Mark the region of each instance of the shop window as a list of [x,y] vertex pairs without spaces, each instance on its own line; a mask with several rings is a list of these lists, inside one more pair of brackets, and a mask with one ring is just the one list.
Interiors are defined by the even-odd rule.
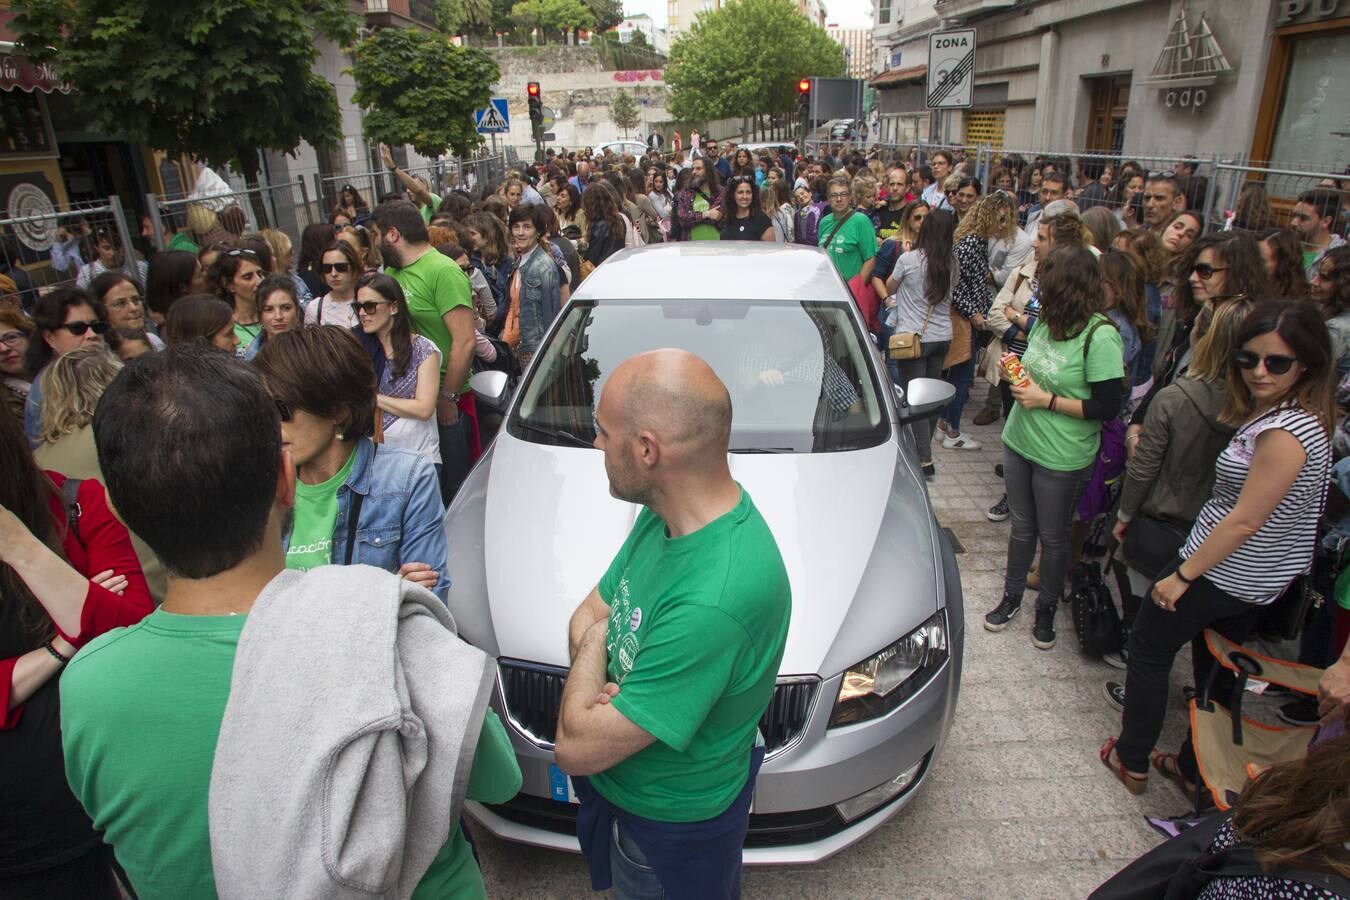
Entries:
[[1350,122],[1350,80],[1345,77],[1350,61],[1350,34],[1342,33],[1304,35],[1293,42],[1279,115],[1270,149],[1270,159],[1280,166],[1319,172],[1338,170],[1350,156],[1350,135],[1344,123]]
[[1006,114],[1006,110],[970,110],[965,113],[963,142],[966,146],[985,144],[995,147],[1003,147]]

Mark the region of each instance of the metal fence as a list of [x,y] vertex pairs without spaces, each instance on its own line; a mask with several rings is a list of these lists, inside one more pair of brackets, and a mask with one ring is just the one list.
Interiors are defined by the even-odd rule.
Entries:
[[244,233],[275,229],[287,234],[294,246],[299,246],[301,232],[307,225],[322,220],[319,209],[312,205],[303,177],[294,181],[271,184],[204,196],[146,194],[149,221],[160,224],[152,236],[156,249],[163,251],[174,232],[186,231],[196,244],[203,245],[216,241],[233,239]]
[[[1290,224],[1290,213],[1297,197],[1305,191],[1322,187],[1340,191],[1337,185],[1345,179],[1345,174],[1328,173],[1232,163],[1220,163],[1215,166],[1212,189],[1214,217],[1227,225],[1255,230]],[[1340,214],[1346,214],[1343,206]]]
[[106,269],[120,269],[143,283],[144,254],[130,232],[120,198],[114,195],[101,202],[72,205],[64,208],[53,208],[45,196],[29,205],[30,211],[25,214],[0,218],[0,234],[8,237],[0,243],[0,268],[23,270],[34,285],[32,291],[21,291],[21,303],[27,309],[40,293],[62,286],[86,287],[94,275]]
[[[421,166],[400,169],[420,179],[432,193],[442,196],[453,190],[462,189],[471,192],[504,176],[507,163],[503,155],[459,159],[449,158]],[[376,205],[380,197],[392,193],[401,193],[404,187],[390,171],[382,169],[368,172],[329,176],[313,175],[314,194],[320,206],[323,222],[337,208],[340,195],[344,188],[351,187],[371,209]]]

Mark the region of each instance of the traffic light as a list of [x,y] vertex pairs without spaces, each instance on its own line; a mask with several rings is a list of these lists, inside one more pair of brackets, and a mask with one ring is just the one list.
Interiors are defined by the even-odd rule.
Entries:
[[806,119],[810,113],[810,103],[811,81],[807,78],[803,78],[799,80],[797,87],[798,93],[798,103],[797,108],[799,118]]
[[536,82],[528,82],[527,87],[527,96],[528,108],[534,140],[537,142],[541,140],[544,131],[543,110],[540,85]]

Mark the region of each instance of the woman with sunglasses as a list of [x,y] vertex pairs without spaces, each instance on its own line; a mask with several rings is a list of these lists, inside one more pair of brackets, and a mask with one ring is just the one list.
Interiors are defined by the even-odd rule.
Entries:
[[91,296],[102,303],[111,330],[124,329],[146,333],[153,350],[164,350],[164,343],[158,336],[153,322],[147,320],[145,313],[145,304],[139,285],[122,271],[104,272],[94,279],[89,288]]
[[262,328],[255,302],[256,286],[266,274],[270,260],[265,261],[256,250],[245,247],[236,247],[220,253],[212,268],[212,283],[217,296],[233,308],[234,327],[241,351],[251,345],[261,332]]
[[376,422],[378,381],[368,353],[350,330],[329,324],[282,333],[265,343],[254,363],[275,400],[281,419],[282,441],[295,466],[296,480],[292,524],[282,539],[288,568],[303,570],[332,563],[373,565],[422,584],[444,601],[448,593],[447,552],[442,526],[443,510],[435,467],[425,457],[406,449],[377,445],[371,440]]
[[26,370],[33,374],[33,381],[25,402],[24,430],[32,445],[36,446],[40,430],[42,403],[40,378],[42,370],[56,357],[82,346],[102,346],[109,327],[102,305],[83,291],[70,288],[60,288],[38,298],[30,312],[35,329],[29,339],[24,361]]
[[399,283],[389,275],[370,273],[359,278],[353,307],[360,321],[359,331],[353,330],[369,353],[378,381],[376,401],[382,420],[384,444],[389,447],[401,447],[417,453],[439,468],[441,461],[435,412],[440,372],[440,350],[428,338],[413,332],[405,296]]
[[1167,704],[1169,672],[1180,648],[1191,642],[1198,687],[1204,683],[1210,658],[1202,639],[1204,628],[1215,627],[1235,641],[1250,635],[1260,608],[1274,602],[1312,563],[1331,463],[1330,434],[1336,415],[1333,397],[1334,367],[1329,338],[1319,309],[1309,302],[1268,301],[1258,304],[1240,328],[1228,368],[1228,391],[1220,417],[1237,430],[1216,461],[1213,494],[1201,510],[1170,571],[1155,584],[1132,626],[1121,734],[1102,745],[1100,758],[1132,793],[1144,792],[1151,766],[1193,797],[1198,774],[1189,735],[1178,754],[1151,752],[1160,735]]
[[774,233],[772,221],[760,208],[756,200],[757,193],[753,177],[737,175],[728,180],[723,201],[723,208],[729,211],[723,220],[721,231],[721,240],[774,242]]
[[357,252],[349,242],[339,239],[329,243],[321,254],[318,269],[328,289],[319,299],[311,300],[305,311],[305,320],[312,324],[335,324],[347,328],[355,328],[359,324],[351,305],[355,297],[356,282],[363,273],[362,264]]

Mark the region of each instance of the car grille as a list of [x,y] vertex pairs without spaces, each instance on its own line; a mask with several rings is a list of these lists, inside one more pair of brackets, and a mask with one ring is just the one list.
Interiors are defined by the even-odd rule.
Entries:
[[[517,728],[526,733],[541,745],[551,745],[555,742],[557,721],[567,669],[513,660],[502,660],[499,664],[499,678],[507,715]],[[766,754],[772,754],[788,746],[800,735],[808,720],[820,680],[813,676],[791,676],[779,679],[768,707],[760,720],[759,727],[767,746]]]

